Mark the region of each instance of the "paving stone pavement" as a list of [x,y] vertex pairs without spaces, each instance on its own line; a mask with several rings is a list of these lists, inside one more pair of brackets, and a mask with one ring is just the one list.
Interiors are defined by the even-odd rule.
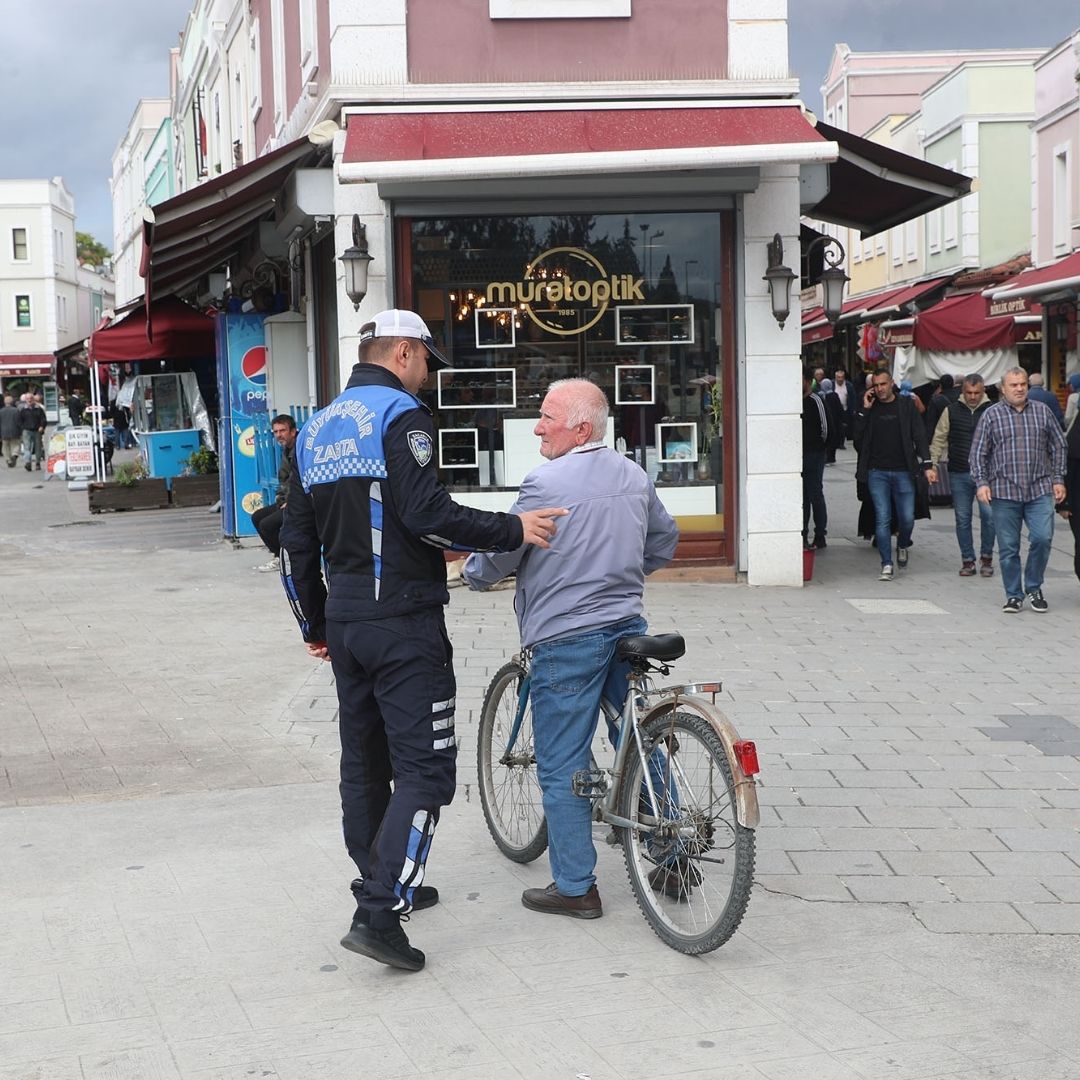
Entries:
[[85,513],[85,497],[17,470],[0,475],[0,1080],[336,1080],[698,1077],[721,1080],[1074,1080],[1080,1076],[1080,703],[1075,674],[1080,587],[1071,574],[1071,534],[1059,526],[1045,589],[1051,612],[1003,617],[1000,579],[960,579],[950,510],[917,525],[910,569],[880,584],[873,550],[855,537],[852,461],[845,453],[825,477],[833,527],[804,590],[651,582],[646,609],[654,629],[680,628],[689,650],[675,670],[689,681],[722,675],[724,706],[745,737],[756,739],[763,767],[756,885],[747,917],[731,943],[701,959],[666,950],[637,913],[617,851],[600,843],[598,872],[606,916],[594,923],[542,919],[520,907],[520,889],[549,881],[545,860],[523,868],[502,860],[487,837],[474,788],[475,722],[484,685],[515,645],[510,592],[453,592],[449,615],[459,679],[460,789],[437,831],[429,872],[444,900],[408,927],[430,960],[420,975],[394,973],[339,949],[352,908],[336,810],[336,701],[329,668],[307,660],[274,576],[253,573],[261,549],[215,543],[216,518],[205,510],[95,516]]

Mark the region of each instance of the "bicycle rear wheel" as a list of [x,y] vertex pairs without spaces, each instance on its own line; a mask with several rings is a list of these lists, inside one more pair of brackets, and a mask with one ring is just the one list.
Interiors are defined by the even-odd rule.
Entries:
[[491,836],[502,853],[514,862],[527,863],[536,859],[546,850],[548,839],[540,786],[537,778],[531,707],[526,688],[524,706],[513,744],[509,745],[518,717],[522,685],[527,673],[520,663],[512,661],[500,668],[487,688],[480,716],[478,739],[478,784],[482,809]]
[[728,941],[743,918],[751,892],[755,846],[754,832],[737,822],[731,769],[720,736],[702,716],[684,711],[656,717],[643,727],[641,734],[660,816],[654,815],[647,791],[641,757],[631,750],[620,798],[620,815],[643,825],[641,831],[621,829],[627,873],[641,911],[657,935],[674,950],[693,955],[712,951]]

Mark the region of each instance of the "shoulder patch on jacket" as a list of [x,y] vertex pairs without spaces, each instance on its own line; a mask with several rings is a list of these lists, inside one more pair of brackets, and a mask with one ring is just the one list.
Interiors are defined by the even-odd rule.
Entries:
[[410,431],[407,435],[408,445],[419,466],[424,467],[431,461],[433,454],[432,437],[425,431]]

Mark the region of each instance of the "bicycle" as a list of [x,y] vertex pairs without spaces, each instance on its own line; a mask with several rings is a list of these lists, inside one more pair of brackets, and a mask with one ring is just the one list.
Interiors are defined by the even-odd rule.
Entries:
[[[723,946],[740,924],[750,899],[759,811],[754,776],[760,771],[754,742],[741,739],[732,724],[715,705],[720,681],[653,688],[651,673],[669,674],[669,664],[686,653],[681,635],[623,637],[616,646],[616,659],[629,661],[628,687],[621,711],[604,699],[600,715],[607,721],[615,749],[613,764],[605,770],[596,764],[572,777],[574,794],[592,801],[594,820],[611,824],[622,847],[628,877],[640,910],[656,934],[672,949],[695,956]],[[479,792],[484,816],[495,844],[506,857],[521,864],[533,861],[545,851],[548,840],[534,753],[530,699],[530,654],[526,649],[498,670],[486,690],[480,717],[478,739]]]

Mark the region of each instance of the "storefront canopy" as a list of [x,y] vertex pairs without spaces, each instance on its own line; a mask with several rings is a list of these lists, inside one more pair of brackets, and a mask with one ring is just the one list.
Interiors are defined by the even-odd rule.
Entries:
[[[214,356],[215,351],[214,320],[174,297],[170,296],[153,301],[148,315],[144,302],[132,308],[111,326],[93,332],[90,339],[89,356],[93,363],[130,362],[149,359],[189,360]],[[152,326],[152,338],[147,334],[148,320]]]
[[1029,269],[996,287],[985,291],[984,295],[996,302],[1037,297],[1044,299],[1075,297],[1080,293],[1080,250],[1050,265],[1036,269]]
[[337,126],[331,122],[327,125],[320,124],[305,136],[189,190],[146,211],[143,234],[143,253],[140,273],[146,282],[145,293],[155,298],[177,292],[229,261],[252,231],[255,223],[275,208],[287,179],[294,170],[312,163],[322,147],[327,147]]
[[873,305],[866,308],[864,315],[865,320],[877,320],[903,312],[908,306],[926,297],[935,290],[944,287],[951,279],[952,275],[933,278],[904,287],[898,292],[883,296]]
[[839,146],[839,158],[829,165],[829,192],[819,203],[804,211],[811,217],[856,229],[865,237],[881,232],[945,205],[970,193],[973,182],[971,178],[910,156],[818,121],[817,132]]
[[913,335],[914,347],[929,352],[972,352],[1008,349],[1023,341],[1031,330],[1029,324],[1010,315],[994,317],[988,317],[986,301],[980,292],[949,297],[917,315]]
[[48,378],[52,373],[54,356],[46,352],[45,354],[0,354],[0,378],[10,378],[24,376]]

